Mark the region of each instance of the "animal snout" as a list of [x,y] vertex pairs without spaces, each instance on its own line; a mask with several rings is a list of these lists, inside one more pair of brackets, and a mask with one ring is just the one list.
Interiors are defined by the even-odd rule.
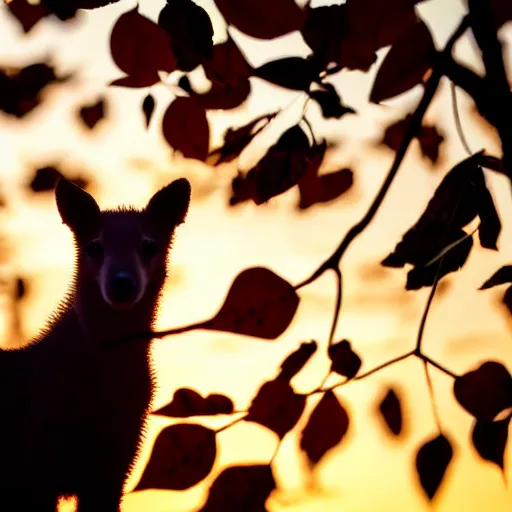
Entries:
[[133,278],[127,272],[119,271],[113,278],[110,284],[109,296],[112,302],[122,304],[133,302],[136,298],[136,284]]

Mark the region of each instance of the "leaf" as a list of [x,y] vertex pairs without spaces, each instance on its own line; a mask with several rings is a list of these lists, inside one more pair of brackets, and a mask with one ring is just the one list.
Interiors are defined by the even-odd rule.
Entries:
[[198,101],[200,105],[207,109],[219,109],[226,110],[233,109],[241,105],[248,97],[251,91],[251,87],[249,79],[245,78],[240,80],[236,86],[232,87],[231,86],[215,85],[206,93],[194,96]]
[[147,87],[160,81],[157,71],[166,71],[170,73],[176,69],[176,60],[169,43],[168,36],[164,30],[152,21],[138,13],[136,8],[121,15],[117,20],[112,30],[110,38],[110,46],[112,57],[117,66],[129,76],[127,81],[117,80],[113,85],[122,85],[130,87]]
[[512,265],[505,265],[497,271],[487,280],[482,285],[479,289],[482,290],[488,289],[502,284],[508,283],[512,283]]
[[281,370],[277,378],[289,381],[304,367],[317,350],[317,344],[315,340],[310,342],[304,342],[292,353],[285,359],[281,365]]
[[507,308],[509,313],[512,315],[512,286],[509,286],[506,290],[502,300],[502,302]]
[[252,199],[257,206],[276,196],[285,192],[297,184],[304,177],[309,166],[315,164],[325,152],[325,144],[316,145],[310,148],[308,138],[299,126],[295,125],[284,133],[273,147],[269,149],[267,153],[245,176],[240,175],[233,179],[232,186],[232,196],[230,200],[231,205]]
[[247,465],[243,466],[234,466],[223,470],[210,487],[206,502],[199,512],[266,512],[265,503],[276,486],[270,465]]
[[6,5],[12,15],[18,20],[22,27],[24,33],[28,33],[39,21],[49,14],[43,3],[35,4],[28,2],[28,0],[13,0]]
[[270,270],[262,267],[254,267],[242,271],[235,279],[220,309],[213,319],[207,322],[203,328],[231,332],[266,339],[277,339],[287,328],[293,319],[299,303],[299,297],[292,285]]
[[416,469],[419,477],[420,483],[429,500],[432,500],[436,494],[441,484],[453,456],[453,450],[449,441],[444,435],[440,435],[424,444],[417,453],[416,458]]
[[454,384],[454,393],[458,403],[473,416],[479,420],[490,422],[500,413],[506,409],[512,406],[512,377],[506,368],[498,362],[492,361],[486,361],[476,369],[456,378]]
[[507,22],[512,20],[512,5],[509,1],[505,0],[489,0],[492,8],[495,24],[496,22],[496,29],[500,28]]
[[486,185],[482,170],[480,168],[480,186],[477,186],[476,193],[478,204],[478,215],[480,218],[480,224],[478,232],[481,246],[489,249],[498,250],[497,245],[498,238],[501,231],[501,223],[491,194]]
[[343,340],[328,347],[328,354],[331,361],[331,370],[350,379],[355,377],[361,366],[362,362],[358,355],[352,350],[350,342],[347,340]]
[[321,108],[323,117],[328,118],[339,118],[348,113],[356,113],[353,109],[345,106],[341,104],[341,100],[332,84],[326,83],[322,83],[323,90],[317,90],[309,93],[309,96],[316,101],[317,101]]
[[393,389],[389,389],[386,395],[379,405],[379,410],[389,430],[393,435],[398,436],[402,433],[402,426],[403,422],[402,417],[402,412],[399,398]]
[[217,450],[215,432],[203,426],[195,424],[175,424],[162,430],[155,442],[149,461],[145,468],[140,480],[133,492],[151,489],[174,490],[184,490],[194,486],[208,476],[212,469],[215,461]]
[[300,30],[305,20],[305,14],[297,5],[294,0],[274,0],[271,2],[262,2],[259,0],[244,0],[244,3],[237,0],[215,0],[216,5],[227,22],[246,34],[259,39],[273,39],[287,34],[296,30]]
[[100,99],[99,101],[91,105],[81,107],[79,111],[79,115],[83,122],[89,129],[93,129],[100,120],[104,118],[105,114],[105,103],[104,99]]
[[371,102],[377,103],[405,92],[423,81],[425,74],[432,66],[436,50],[430,31],[423,21],[419,20],[413,28],[405,33],[391,48],[378,71],[370,97]]
[[145,118],[146,123],[146,127],[149,127],[150,122],[155,106],[155,101],[152,95],[148,94],[144,99],[143,102],[142,107]]
[[508,438],[508,433],[510,421],[510,414],[505,420],[491,422],[480,420],[475,421],[472,433],[472,442],[478,454],[485,460],[493,463],[500,467],[504,472],[504,454]]
[[300,194],[299,209],[306,209],[317,203],[323,203],[331,201],[346,193],[353,185],[353,171],[347,168],[324,174],[320,176],[317,175],[318,167],[313,171],[309,165],[305,175],[299,183],[298,186]]
[[279,379],[264,383],[261,387],[252,402],[250,406],[245,420],[257,423],[264,426],[277,434],[281,440],[288,432],[294,428],[303,413],[306,402],[306,396],[296,394],[286,380]]
[[199,65],[204,59],[208,59],[212,56],[213,42],[213,27],[207,12],[201,7],[191,0],[167,0],[166,4],[159,14],[158,23],[169,35],[172,49],[176,57],[178,70],[191,71]]
[[26,296],[27,285],[26,287],[26,281],[22,278],[18,277],[16,280],[15,293],[15,298],[18,302]]
[[196,98],[179,97],[174,100],[167,109],[164,115],[162,123],[163,134],[167,142],[173,149],[178,150],[187,158],[193,158],[201,161],[205,161],[208,155],[209,148],[210,132],[209,126],[205,110],[199,103]]
[[[32,179],[28,186],[32,191],[37,193],[53,191],[56,185],[58,180],[64,176],[59,170],[52,166],[46,166],[36,170]],[[86,189],[89,184],[87,179],[79,176],[72,178],[66,176],[67,179],[81,188]]]
[[236,129],[228,128],[228,129],[224,137],[224,142],[223,146],[211,152],[210,155],[219,154],[219,158],[215,164],[216,165],[225,162],[230,162],[235,159],[252,140],[277,114],[277,112],[271,114],[263,115],[255,119],[249,123]]
[[332,391],[327,391],[318,403],[312,413],[307,424],[302,432],[300,443],[300,447],[307,455],[310,464],[315,465],[321,460],[328,451],[340,443],[347,433],[349,426],[349,417],[345,409]]
[[232,401],[227,397],[220,395],[211,395],[205,398],[195,391],[191,389],[181,388],[175,391],[172,401],[161,408],[152,413],[156,415],[171,417],[179,417],[202,416],[222,414],[231,414],[234,409]]
[[221,44],[214,45],[211,59],[204,63],[204,68],[207,78],[213,82],[213,85],[220,84],[232,87],[236,87],[239,83],[241,79],[245,79],[251,76],[252,70],[245,58],[232,38],[228,36],[227,41]]
[[254,70],[253,75],[285,88],[305,91],[309,89],[311,82],[317,78],[317,75],[312,68],[310,61],[299,57],[290,57],[271,61]]

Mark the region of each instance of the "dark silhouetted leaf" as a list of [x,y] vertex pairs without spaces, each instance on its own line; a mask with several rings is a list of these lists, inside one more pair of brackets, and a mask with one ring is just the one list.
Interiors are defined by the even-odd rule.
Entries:
[[350,342],[348,340],[344,340],[330,346],[328,350],[328,354],[331,361],[331,370],[349,379],[354,378],[361,366],[362,362],[358,355],[352,350]]
[[296,30],[300,30],[305,20],[305,14],[298,6],[294,0],[275,0],[271,2],[262,2],[259,0],[244,0],[244,3],[237,0],[214,0],[217,6],[227,22],[246,34],[259,39],[272,39],[287,34]]
[[328,202],[338,198],[349,190],[353,185],[353,172],[347,168],[317,176],[318,166],[314,172],[310,172],[311,165],[307,170],[305,175],[299,183],[298,186],[300,193],[299,209],[306,209],[315,204]]
[[275,339],[283,333],[291,323],[299,303],[299,297],[292,285],[270,270],[262,267],[254,267],[242,271],[234,280],[221,308],[212,320],[207,322],[203,328],[224,331],[266,339]]
[[212,56],[213,40],[213,29],[211,21],[206,11],[201,7],[191,0],[167,0],[166,5],[159,14],[158,23],[170,36],[170,42],[176,58],[178,70],[190,71],[197,67],[204,59],[208,59]]
[[349,417],[345,409],[332,391],[327,391],[324,395],[311,414],[309,420],[302,433],[300,443],[300,447],[306,454],[311,465],[317,464],[328,451],[340,443],[348,431],[349,425]]
[[325,90],[317,90],[309,93],[309,96],[313,99],[318,102],[322,110],[323,117],[328,118],[339,118],[348,113],[356,113],[353,109],[345,106],[341,104],[341,100],[332,84],[327,83],[323,83],[322,86]]
[[[63,175],[59,170],[52,166],[46,166],[36,170],[33,178],[28,186],[35,193],[53,191],[58,181]],[[79,176],[72,178],[64,176],[70,181],[81,188],[85,189],[89,187],[89,182],[86,178]]]
[[42,90],[51,84],[65,81],[68,77],[61,78],[57,77],[53,68],[45,63],[35,63],[20,69],[16,69],[0,70],[0,109],[6,113],[14,116],[20,118],[27,114],[40,104],[40,94]]
[[13,0],[7,4],[7,6],[12,15],[19,21],[25,33],[27,33],[44,17],[49,14],[43,3],[35,4],[30,3],[28,0]]
[[150,86],[160,81],[157,71],[166,71],[170,73],[176,69],[176,60],[169,43],[168,36],[164,30],[152,21],[138,13],[136,8],[121,15],[117,20],[112,30],[110,38],[110,45],[112,57],[117,66],[129,76],[124,79],[117,80],[112,84],[133,87],[145,87]]
[[267,465],[247,465],[245,466],[234,466],[223,470],[210,487],[206,502],[199,512],[266,512],[265,503],[276,486],[271,467]]
[[203,161],[208,157],[210,132],[205,110],[199,103],[196,98],[179,97],[174,100],[167,109],[164,115],[162,123],[163,134],[167,142],[173,149],[178,150],[187,158],[192,158]]
[[227,41],[221,44],[218,44],[213,47],[212,58],[204,64],[205,73],[208,79],[212,81],[214,85],[218,84],[232,87],[236,87],[242,79],[248,78],[252,74],[252,69],[247,62],[245,58],[232,38],[228,37]]
[[251,86],[248,79],[244,78],[239,81],[235,87],[219,85],[214,85],[207,93],[194,96],[205,109],[221,109],[226,110],[235,108],[241,105],[248,97],[251,91]]
[[315,340],[310,342],[303,342],[297,350],[296,350],[285,359],[281,365],[281,370],[278,376],[278,379],[283,379],[289,381],[298,373],[299,373],[304,366],[317,350],[317,344]]
[[389,389],[386,395],[379,406],[379,410],[388,428],[393,435],[398,436],[402,433],[402,412],[399,398],[393,389]]
[[290,57],[271,61],[254,70],[253,75],[285,88],[296,90],[308,90],[312,81],[316,79],[317,75],[312,68],[310,61],[299,57]]
[[512,4],[507,0],[490,0],[494,17],[497,29],[501,28],[505,23],[512,20]]
[[210,415],[225,414],[231,414],[234,409],[232,401],[227,397],[220,395],[211,395],[206,398],[204,398],[194,390],[185,388],[181,388],[175,391],[172,401],[161,408],[152,413],[158,415],[172,417],[184,417]]
[[236,129],[228,128],[228,129],[224,137],[224,145],[221,147],[211,152],[211,156],[218,153],[219,157],[215,164],[216,165],[226,162],[230,162],[235,159],[252,140],[277,114],[277,113],[270,114],[261,116],[252,121],[248,124]]
[[503,303],[507,308],[510,314],[512,315],[512,286],[509,286],[506,290],[502,300]]
[[502,267],[497,271],[486,281],[484,283],[480,288],[480,290],[484,290],[496,286],[507,283],[512,283],[512,265],[507,265]]
[[415,26],[394,43],[379,69],[370,97],[370,101],[377,103],[405,92],[423,81],[425,74],[432,66],[436,50],[430,31],[423,21],[419,20]]
[[134,491],[140,491],[148,489],[177,490],[185,490],[202,481],[211,472],[216,456],[217,450],[215,432],[203,426],[195,424],[177,424],[165,428],[159,435],[155,442],[150,459]]
[[473,416],[479,420],[490,422],[501,412],[512,406],[512,377],[506,368],[500,363],[493,361],[487,361],[476,369],[456,378],[454,384],[454,393],[458,403]]
[[245,419],[257,423],[266,427],[274,432],[282,439],[298,422],[304,410],[306,402],[306,396],[296,394],[287,381],[280,379],[275,380],[264,383],[253,400],[249,409],[248,414]]
[[297,184],[304,177],[309,166],[320,164],[322,158],[326,148],[325,144],[316,145],[310,148],[308,138],[299,126],[295,125],[284,133],[274,146],[270,148],[265,156],[245,176],[240,175],[232,180],[232,196],[230,200],[231,205],[252,199],[257,206],[276,196],[285,192]]
[[155,105],[155,101],[152,95],[148,94],[144,99],[143,102],[142,107],[145,118],[146,123],[146,127],[149,127],[152,115],[154,111]]
[[480,169],[480,182],[475,192],[477,197],[478,205],[478,215],[481,221],[478,231],[480,243],[482,247],[490,249],[497,250],[497,243],[499,235],[501,231],[501,222],[494,204],[493,198],[486,185],[482,169]]
[[425,443],[419,450],[416,456],[416,468],[421,485],[429,500],[433,499],[441,484],[453,456],[453,450],[450,442],[444,435],[440,434],[439,436]]
[[105,100],[101,99],[94,104],[82,107],[79,111],[79,115],[83,122],[89,129],[93,129],[100,120],[104,118],[105,114]]
[[15,296],[16,300],[20,300],[26,296],[26,287],[25,280],[22,278],[17,277],[19,278],[16,279]]
[[480,420],[475,421],[472,433],[472,442],[478,454],[485,460],[493,463],[499,466],[503,472],[504,468],[504,454],[508,438],[508,433],[510,421],[510,415],[506,419],[499,421],[491,422]]

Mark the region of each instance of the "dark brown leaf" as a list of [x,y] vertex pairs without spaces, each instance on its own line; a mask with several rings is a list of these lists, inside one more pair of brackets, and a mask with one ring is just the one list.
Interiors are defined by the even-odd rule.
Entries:
[[347,433],[349,426],[349,415],[336,396],[332,391],[327,391],[322,398],[313,411],[306,426],[302,432],[300,443],[300,447],[307,455],[310,464],[315,465],[321,460],[328,451],[340,443]]
[[509,286],[506,290],[502,300],[503,303],[507,308],[510,314],[512,315],[512,286]]
[[493,361],[487,361],[476,369],[456,378],[454,384],[454,393],[456,398],[460,405],[464,408],[473,416],[479,420],[490,422],[500,413],[506,409],[512,406],[512,378],[509,372],[501,363]]
[[436,50],[430,31],[423,21],[419,20],[412,29],[403,34],[399,40],[395,42],[386,56],[378,72],[370,97],[370,101],[377,103],[405,92],[423,81],[425,74],[432,66]]
[[497,271],[486,281],[484,283],[480,288],[480,290],[484,290],[503,284],[508,283],[512,283],[512,265],[507,265],[502,267]]
[[501,28],[505,23],[512,20],[512,3],[507,0],[489,0],[493,11],[494,18],[496,25],[497,29]]
[[267,512],[265,504],[269,496],[276,486],[271,467],[267,465],[248,465],[244,466],[234,466],[223,470],[210,487],[206,502],[199,512]]
[[146,127],[149,127],[152,115],[154,111],[155,105],[155,101],[152,95],[148,94],[144,99],[143,101],[142,108],[145,118],[146,123]]
[[83,106],[79,111],[79,115],[83,122],[89,129],[93,129],[100,120],[104,118],[105,114],[105,102],[102,98],[99,101],[91,105]]
[[335,171],[318,176],[317,173],[310,173],[310,168],[309,166],[304,177],[299,183],[298,186],[300,193],[299,209],[306,209],[317,203],[325,203],[336,199],[350,190],[353,185],[353,171],[347,168]]
[[482,170],[480,168],[479,179],[479,186],[477,186],[476,193],[478,213],[480,220],[480,225],[478,231],[480,243],[482,247],[494,250],[498,250],[497,243],[501,229],[501,222],[496,209],[493,198],[486,185]]
[[266,339],[275,339],[285,331],[293,319],[299,303],[299,297],[292,285],[270,270],[262,267],[254,267],[242,271],[234,280],[221,308],[212,320],[207,322],[203,328],[231,332]]
[[76,176],[72,178],[67,176],[64,176],[59,170],[52,166],[46,166],[36,170],[32,179],[28,186],[35,193],[53,191],[58,181],[62,176],[81,188],[87,189],[89,185],[89,182],[87,178],[80,176]]
[[232,413],[234,409],[232,401],[227,397],[220,395],[211,395],[206,398],[204,398],[194,390],[185,388],[181,388],[175,391],[172,401],[161,408],[152,412],[156,415],[172,417],[180,417],[201,416],[223,414],[228,414]]
[[176,58],[178,70],[190,71],[197,67],[203,60],[211,58],[213,46],[213,27],[207,12],[201,7],[191,0],[168,0],[159,15],[158,24],[169,34],[171,46]]
[[345,106],[341,104],[341,100],[337,93],[337,92],[333,85],[328,83],[322,83],[323,90],[317,90],[309,93],[309,96],[316,101],[317,101],[321,108],[323,117],[328,118],[339,118],[348,113],[356,113],[353,109]]
[[239,80],[237,85],[233,87],[224,85],[213,85],[211,89],[206,93],[194,96],[205,109],[219,109],[226,110],[233,109],[240,106],[248,97],[251,91],[251,86],[247,77]]
[[379,406],[379,410],[387,426],[392,434],[398,437],[402,432],[402,412],[399,398],[393,389],[389,389],[386,395]]
[[331,361],[331,370],[350,379],[355,377],[361,366],[362,362],[358,355],[352,350],[350,342],[347,340],[343,340],[330,346],[328,350],[328,354]]
[[276,433],[281,440],[298,422],[303,412],[306,402],[306,396],[296,394],[287,381],[280,379],[275,380],[264,383],[253,400],[249,409],[248,414],[245,419],[259,424],[264,426]]
[[416,469],[419,477],[420,483],[429,500],[432,500],[436,494],[441,484],[453,456],[453,450],[450,442],[444,435],[440,435],[424,444],[417,453],[416,458]]
[[207,62],[203,63],[207,78],[213,82],[213,85],[219,84],[232,87],[236,87],[241,79],[245,79],[251,76],[252,70],[245,58],[232,38],[228,37],[227,41],[221,44],[218,44],[213,47],[212,58]]
[[185,157],[205,161],[208,155],[209,149],[210,132],[205,110],[200,104],[196,98],[179,97],[172,102],[165,113],[162,122],[163,134],[167,142],[172,148],[181,152]]
[[16,280],[15,295],[15,299],[19,301],[19,300],[23,299],[26,295],[26,283],[24,279],[19,277]]
[[176,424],[166,428],[161,432],[156,440],[148,463],[134,491],[140,491],[150,489],[173,490],[185,490],[202,481],[211,472],[216,456],[217,450],[215,432],[203,426],[195,424]]
[[27,33],[44,17],[49,14],[43,3],[34,4],[29,2],[28,0],[13,0],[7,4],[7,6],[12,15],[19,21],[25,33]]
[[260,116],[249,123],[236,129],[228,128],[228,129],[224,137],[224,145],[216,150],[212,151],[211,155],[218,154],[220,158],[215,162],[215,166],[225,162],[230,162],[235,159],[252,140],[277,114],[278,112]]
[[313,80],[317,79],[317,75],[311,66],[311,62],[303,58],[297,57],[290,57],[271,61],[254,70],[253,75],[285,88],[296,90],[301,90],[305,91],[309,90],[310,85]]
[[499,421],[491,422],[480,420],[475,421],[472,433],[472,442],[478,454],[485,460],[493,463],[500,467],[504,472],[504,455],[508,438],[508,433],[510,421],[510,415],[506,419]]
[[294,0],[275,0],[271,2],[262,2],[259,0],[244,0],[244,3],[237,0],[214,0],[217,6],[227,22],[246,34],[259,39],[272,39],[287,34],[296,30],[300,30],[305,20],[305,14],[298,6]]
[[278,379],[283,379],[289,381],[301,370],[317,350],[317,344],[315,340],[310,342],[304,342],[291,354],[285,359],[281,365],[281,370],[278,376]]
[[112,30],[110,38],[110,46],[112,57],[117,66],[128,75],[127,80],[117,80],[112,84],[132,87],[147,87],[160,81],[157,71],[166,71],[170,73],[176,69],[176,60],[169,43],[167,33],[155,23],[140,14],[136,8],[121,15],[117,20]]

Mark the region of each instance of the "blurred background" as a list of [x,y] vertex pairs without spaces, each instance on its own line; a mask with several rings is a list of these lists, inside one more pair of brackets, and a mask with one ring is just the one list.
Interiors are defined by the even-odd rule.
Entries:
[[[148,90],[107,86],[122,74],[110,57],[109,34],[118,16],[136,6],[132,0],[123,0],[105,8],[82,12],[68,24],[46,17],[26,35],[3,3],[0,7],[0,67],[19,67],[48,59],[60,75],[71,74],[71,79],[45,89],[42,104],[21,120],[0,113],[0,253],[3,288],[1,325],[3,345],[23,345],[41,328],[67,289],[72,272],[73,250],[70,232],[61,224],[51,192],[35,193],[30,186],[36,169],[55,165],[69,177],[88,180],[88,189],[105,209],[122,203],[143,206],[156,189],[182,175],[192,181],[192,205],[187,221],[178,231],[172,255],[172,265],[157,325],[163,329],[207,319],[216,312],[237,273],[248,267],[265,266],[295,285],[305,278],[332,252],[348,229],[363,216],[391,164],[395,152],[380,144],[385,128],[414,109],[422,92],[419,86],[381,106],[369,105],[368,98],[377,69],[388,49],[383,49],[369,72],[343,71],[332,78],[345,102],[359,113],[339,120],[324,120],[316,104],[307,108],[316,134],[333,144],[322,172],[348,167],[354,171],[354,186],[337,200],[299,211],[297,187],[261,206],[250,203],[229,207],[230,185],[239,168],[249,169],[273,141],[261,140],[237,162],[216,167],[183,158],[167,145],[161,133],[161,116],[174,97],[172,88],[162,83],[150,88],[158,104],[148,130],[140,107]],[[271,512],[428,510],[413,467],[417,447],[437,432],[421,361],[408,359],[370,377],[337,390],[352,417],[348,436],[311,473],[298,447],[298,433],[308,414],[284,440],[273,465],[278,487],[267,503]],[[429,289],[405,292],[406,270],[382,268],[379,264],[423,211],[442,177],[466,155],[457,135],[448,82],[444,80],[425,119],[444,136],[436,165],[421,155],[417,141],[413,143],[398,176],[376,218],[343,258],[344,298],[336,340],[349,339],[364,361],[363,372],[413,348]],[[283,359],[303,341],[318,340],[320,350],[292,383],[299,393],[317,387],[329,365],[325,350],[334,308],[335,280],[329,273],[300,291],[301,302],[293,323],[280,339],[270,342],[232,334],[196,331],[155,341],[153,351],[159,386],[155,408],[169,402],[175,389],[190,386],[202,394],[221,393],[233,398],[237,410],[245,410],[262,383],[274,377]],[[482,360],[495,359],[512,369],[511,316],[502,304],[503,286],[480,293],[477,288],[503,264],[511,263],[512,237],[510,187],[504,177],[485,171],[503,223],[498,252],[484,251],[476,243],[465,267],[443,279],[429,316],[424,339],[424,352],[456,373],[468,371]],[[510,511],[512,492],[509,487],[512,450],[506,452],[504,476],[494,465],[480,461],[469,441],[472,418],[454,401],[451,378],[432,369],[435,399],[443,427],[456,452],[433,508],[440,511],[469,510]],[[220,451],[213,471],[205,481],[184,492],[146,491],[127,495],[124,511],[185,512],[199,509],[216,474],[231,464],[269,461],[275,451],[276,436],[262,427],[242,422],[218,435]],[[301,95],[252,77],[252,94],[237,110],[208,112],[212,147],[221,146],[225,130],[288,104],[291,123],[302,115]],[[297,32],[266,43],[229,29],[253,66],[284,56],[306,56],[310,50]],[[431,0],[416,7],[432,32],[438,48],[443,46],[467,8],[460,0]],[[458,91],[460,115],[470,148],[501,156],[495,130],[479,119],[468,96]],[[399,391],[404,409],[405,434],[392,440],[375,410],[390,384]],[[137,482],[158,432],[172,420],[152,417],[145,447],[128,488]],[[456,46],[456,56],[479,72],[483,69],[472,37],[466,34]],[[78,115],[80,108],[104,100],[105,117],[89,130]],[[226,39],[226,27],[212,0],[196,0],[212,16],[215,43]],[[139,12],[156,21],[165,0],[139,0]],[[19,302],[13,298],[15,282],[21,276],[26,292]],[[206,418],[206,425],[221,426],[230,418]],[[505,41],[512,42],[511,23],[499,32]],[[331,3],[313,0],[312,7]],[[319,400],[312,396],[307,411]],[[505,53],[511,73],[511,53]]]

